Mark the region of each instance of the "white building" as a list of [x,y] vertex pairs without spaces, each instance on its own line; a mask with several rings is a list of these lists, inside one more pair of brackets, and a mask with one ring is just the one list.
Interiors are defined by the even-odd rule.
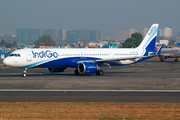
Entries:
[[168,40],[160,40],[160,44],[162,45],[163,44],[167,46],[169,42]]
[[172,36],[172,28],[166,27],[162,28],[159,28],[158,34],[159,32],[159,37],[167,38],[171,38]]
[[[135,32],[140,33],[143,35],[144,38],[145,36],[149,30],[149,28],[144,28],[144,30],[140,31],[136,29],[120,29],[116,30],[116,40],[127,40],[125,39],[130,38],[132,33],[137,33]],[[164,38],[167,39],[172,37],[172,28],[168,27],[162,27],[164,28],[159,28],[158,31],[158,35],[160,38]]]
[[66,30],[62,30],[62,40],[65,40],[66,38]]
[[[161,27],[163,28],[159,28],[158,31],[158,36],[164,38],[171,38],[172,36],[172,28],[168,27]],[[150,28],[144,28],[144,37],[146,35],[149,29]]]
[[164,37],[168,37],[166,38],[171,37],[172,37],[172,29],[173,28],[165,27],[163,31],[163,32]]

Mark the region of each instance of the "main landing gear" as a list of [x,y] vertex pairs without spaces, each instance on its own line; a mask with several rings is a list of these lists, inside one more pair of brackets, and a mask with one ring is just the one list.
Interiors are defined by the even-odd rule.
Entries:
[[177,58],[173,61],[178,62],[178,58]]
[[23,71],[22,77],[26,77],[27,69],[28,68],[24,68]]
[[165,61],[160,59],[160,62],[164,62]]
[[[102,76],[104,74],[103,70],[97,70],[96,73],[96,75],[98,75]],[[80,75],[79,71],[77,69],[74,71],[75,75]]]
[[74,71],[75,75],[80,75],[79,71],[77,69]]
[[98,75],[102,76],[104,74],[103,70],[97,70],[96,73],[96,75]]

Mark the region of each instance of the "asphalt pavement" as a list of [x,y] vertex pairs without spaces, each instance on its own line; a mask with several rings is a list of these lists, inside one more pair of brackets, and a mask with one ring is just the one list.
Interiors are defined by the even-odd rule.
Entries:
[[161,62],[157,59],[151,59],[149,60],[126,66],[112,66],[111,70],[107,67],[102,68],[105,74],[102,76],[96,76],[95,74],[89,75],[74,75],[74,68],[70,68],[66,69],[63,73],[49,73],[45,68],[37,69],[28,69],[27,73],[27,77],[21,77],[23,70],[19,68],[0,68],[0,102],[179,102],[180,100],[180,62],[174,62],[174,59],[170,59],[165,62]]

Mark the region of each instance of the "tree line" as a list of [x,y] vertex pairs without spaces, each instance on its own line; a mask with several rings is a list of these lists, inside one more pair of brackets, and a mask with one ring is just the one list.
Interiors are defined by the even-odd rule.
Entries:
[[[130,48],[134,47],[132,48],[138,47],[141,42],[142,42],[143,38],[143,36],[139,33],[133,33],[131,36],[131,38],[127,38],[126,40],[122,45],[123,48]],[[50,35],[42,35],[44,36],[40,36],[39,39],[34,42],[36,48],[39,48],[39,46],[56,46],[56,42],[52,39]]]
[[54,41],[50,35],[45,35],[47,34],[44,35],[39,37],[39,39],[34,42],[35,46],[35,48],[39,48],[39,46],[56,46],[56,42]]
[[134,48],[139,46],[143,39],[143,38],[142,34],[138,33],[133,33],[131,36],[131,38],[127,38],[126,40],[122,45],[123,48]]
[[[35,48],[39,48],[39,46],[56,46],[56,42],[52,39],[50,35],[42,35],[44,36],[40,36],[39,39],[34,42],[35,46]],[[3,39],[1,39],[0,42],[0,47],[12,48],[13,46],[13,48],[16,47],[17,47],[17,43],[16,42],[8,43]]]
[[[132,48],[138,47],[141,42],[142,42],[143,38],[143,36],[141,34],[137,33],[133,33],[131,36],[131,38],[127,38],[126,40],[122,45],[123,48],[130,48],[134,47]],[[50,35],[42,35],[44,36],[40,36],[39,39],[34,42],[35,46],[35,48],[39,48],[39,46],[56,46],[56,42],[52,39]],[[4,47],[8,48],[17,47],[17,43],[16,42],[8,43],[3,39],[1,39],[0,43],[0,47]]]

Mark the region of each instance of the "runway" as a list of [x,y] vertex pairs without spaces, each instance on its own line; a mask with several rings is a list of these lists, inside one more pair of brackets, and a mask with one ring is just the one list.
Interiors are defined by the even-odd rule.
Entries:
[[180,102],[180,91],[154,91],[150,90],[146,91],[139,90],[141,91],[134,90],[136,91],[117,90],[113,90],[111,91],[107,90],[103,90],[99,91],[93,90],[88,91],[84,90],[65,90],[67,91],[61,90],[57,90],[59,91],[54,90],[48,91],[50,90],[38,90],[40,91],[33,90],[19,91],[16,90],[12,91],[0,91],[0,102],[174,102]]
[[66,69],[63,73],[49,73],[45,68],[41,69],[28,69],[27,73],[27,77],[22,77],[21,75],[23,70],[19,68],[0,68],[0,89],[5,89],[28,90],[65,90],[63,89],[70,90],[180,90],[180,62],[174,62],[173,59],[166,62],[161,62],[160,63],[158,59],[152,60],[143,61],[133,65],[123,66],[114,66],[110,69],[107,67],[102,67],[105,74],[102,76],[96,76],[95,74],[89,75],[75,75],[74,72],[75,68],[70,68]]
[[[159,62],[159,59],[151,59],[146,61],[140,62],[136,64],[125,66],[114,66],[110,69],[107,67],[102,67],[105,73],[103,76],[89,75],[74,75],[74,68],[70,68],[66,69],[63,73],[49,73],[45,68],[41,69],[28,69],[27,73],[27,77],[21,77],[22,69],[14,68],[0,68],[0,102],[180,102],[180,62],[174,62],[174,59],[171,59],[166,62]],[[66,90],[66,92],[63,91]]]

